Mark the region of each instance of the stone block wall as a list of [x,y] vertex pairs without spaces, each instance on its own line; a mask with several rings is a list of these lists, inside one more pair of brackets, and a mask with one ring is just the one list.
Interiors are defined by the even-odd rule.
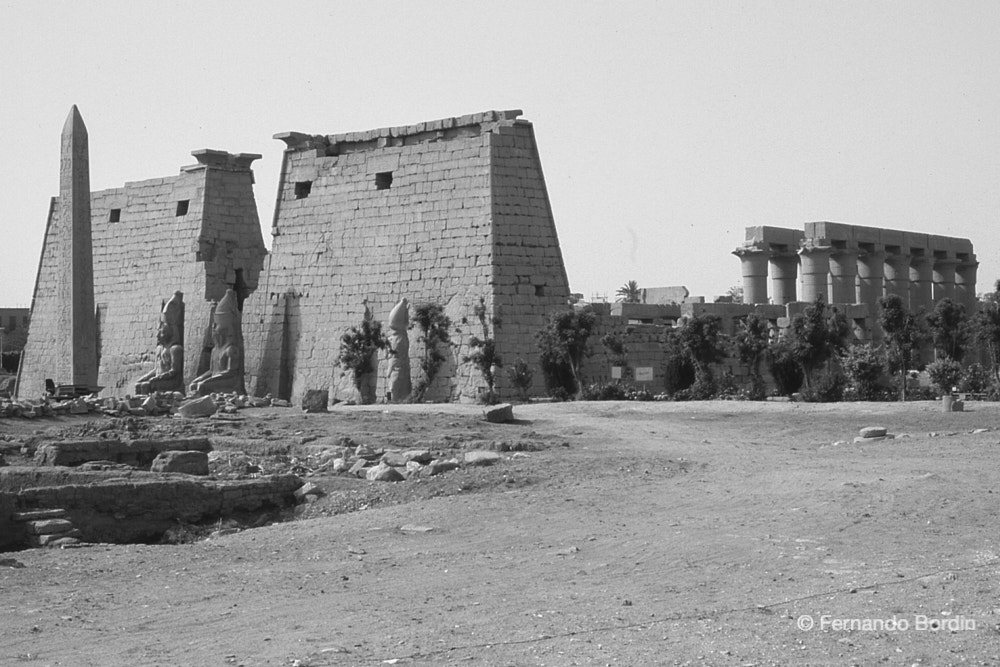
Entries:
[[[153,367],[160,308],[175,290],[185,292],[185,380],[191,380],[197,373],[214,301],[222,297],[226,288],[236,284],[239,270],[246,292],[255,288],[265,254],[253,192],[253,177],[249,164],[260,156],[196,150],[197,165],[183,168],[178,176],[146,180],[91,194],[95,305],[97,314],[99,368],[98,383],[107,394],[131,394],[135,379]],[[58,268],[67,233],[52,199],[33,300],[29,337],[21,366],[17,392],[21,398],[42,394],[46,377],[60,383],[65,376],[58,349]]]
[[[439,400],[476,395],[484,384],[477,370],[461,360],[470,353],[469,336],[483,334],[473,309],[483,300],[502,359],[537,358],[533,335],[553,308],[565,307],[569,291],[531,125],[517,119],[518,111],[490,112],[405,126],[327,136],[288,133],[275,136],[286,143],[275,217],[273,248],[257,291],[244,313],[248,382],[252,394],[269,393],[296,401],[306,390],[330,388],[333,398],[354,398],[351,378],[335,366],[342,335],[361,322],[366,299],[374,317],[385,324],[392,307],[404,296],[414,306],[428,302],[442,305],[454,325],[450,355],[426,399]],[[418,331],[410,334],[411,371],[415,382],[420,378]],[[388,365],[383,357],[379,365],[378,396],[386,393]],[[507,391],[503,372],[498,388]]]
[[215,481],[168,474],[124,473],[117,471],[117,477],[77,472],[67,473],[67,483],[56,486],[28,486],[9,492],[0,485],[0,528],[10,528],[11,538],[0,538],[0,549],[15,546],[17,524],[9,521],[10,510],[27,511],[46,509],[64,509],[83,541],[123,543],[158,539],[165,531],[181,522],[198,523],[243,513],[255,513],[279,510],[295,504],[294,491],[303,484],[295,475],[273,475],[247,480]]

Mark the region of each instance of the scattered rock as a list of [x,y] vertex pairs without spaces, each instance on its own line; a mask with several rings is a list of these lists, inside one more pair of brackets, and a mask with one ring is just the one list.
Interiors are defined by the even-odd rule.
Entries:
[[410,450],[403,452],[403,456],[406,461],[414,461],[423,464],[429,463],[433,458],[433,456],[429,450],[423,449],[421,450]]
[[472,466],[479,466],[492,465],[501,460],[501,456],[497,452],[489,451],[471,451],[464,454],[464,464]]
[[859,433],[860,437],[865,438],[884,437],[887,433],[887,427],[873,426],[871,427],[865,427],[861,429]]
[[377,450],[368,444],[357,445],[354,454],[358,457],[373,460],[381,457],[383,452],[381,450]]
[[376,481],[391,482],[402,481],[406,478],[399,470],[382,462],[366,471],[366,479],[369,481]]
[[488,422],[497,423],[506,423],[514,420],[513,410],[513,406],[507,403],[488,407],[484,411],[485,418]]
[[365,468],[368,462],[367,460],[363,459],[359,459],[348,469],[348,474],[359,477],[363,477],[366,476]]
[[210,395],[190,400],[182,404],[178,407],[177,412],[181,417],[190,418],[207,417],[216,413],[218,409],[214,400]]
[[421,475],[432,476],[459,468],[459,464],[458,460],[453,458],[454,459],[442,460],[438,459],[432,461],[421,471]]
[[403,467],[407,465],[408,460],[402,452],[386,452],[381,459],[382,462],[388,465],[396,467]]
[[294,491],[294,495],[297,500],[301,502],[306,501],[307,496],[320,497],[326,495],[321,488],[315,484],[308,482]]

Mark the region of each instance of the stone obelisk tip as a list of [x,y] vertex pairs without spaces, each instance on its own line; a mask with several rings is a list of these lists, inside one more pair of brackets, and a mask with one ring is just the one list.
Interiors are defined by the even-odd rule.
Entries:
[[81,133],[86,136],[87,130],[77,106],[72,105],[63,128],[63,135],[70,134],[76,135]]

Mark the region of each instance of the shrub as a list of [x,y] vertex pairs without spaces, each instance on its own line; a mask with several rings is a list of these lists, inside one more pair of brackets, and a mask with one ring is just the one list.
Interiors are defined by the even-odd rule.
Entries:
[[[480,303],[474,307],[474,313],[480,322],[484,337],[470,336],[469,345],[472,351],[462,359],[465,363],[471,363],[479,370],[487,385],[487,390],[481,398],[484,403],[491,404],[496,402],[494,368],[502,367],[502,361],[496,349],[496,342],[489,334],[489,325],[487,317],[487,309],[484,298],[480,298]],[[498,321],[494,319],[493,323],[496,327]]]
[[372,320],[366,306],[366,314],[362,321],[360,327],[351,327],[348,332],[342,335],[340,349],[337,361],[342,368],[352,373],[354,386],[362,395],[362,402],[369,403],[374,401],[374,396],[366,394],[362,389],[364,378],[375,371],[374,359],[379,350],[391,350],[389,339],[382,333],[380,321]]
[[810,402],[838,402],[842,400],[847,386],[847,380],[842,373],[834,371],[822,374],[813,384],[813,386],[805,389],[802,393],[804,400]]
[[432,303],[425,303],[414,306],[414,313],[413,324],[419,328],[420,334],[417,340],[424,345],[424,353],[420,360],[420,365],[423,375],[414,389],[413,395],[415,401],[420,401],[434,380],[447,358],[440,348],[448,349],[451,345],[449,331],[451,324],[450,318],[444,314],[444,309],[441,305]]
[[528,401],[529,397],[528,393],[532,385],[533,377],[533,372],[526,361],[521,358],[517,358],[513,365],[507,369],[508,378],[513,386],[517,389],[519,397],[523,401]]
[[767,355],[768,368],[776,384],[778,393],[785,396],[795,393],[801,388],[804,378],[801,367],[794,357],[791,347],[785,340],[781,339],[772,344],[769,349]]
[[883,351],[869,343],[860,345],[854,345],[841,354],[841,363],[852,390],[852,396],[863,401],[874,401],[881,391],[879,381],[886,371]]
[[928,365],[926,369],[932,383],[937,388],[940,395],[949,394],[960,382],[963,375],[963,370],[961,364],[957,361],[948,357],[944,357]]
[[992,373],[977,362],[967,367],[964,371],[958,385],[960,391],[972,393],[980,393],[984,394],[988,393],[993,382]]
[[599,401],[622,400],[626,400],[627,393],[625,386],[618,382],[610,383],[595,383],[585,386],[581,396],[583,400]]
[[675,334],[671,332],[668,336],[664,348],[664,373],[665,377],[664,386],[665,392],[671,396],[689,388],[694,384],[696,374],[694,365],[677,343]]

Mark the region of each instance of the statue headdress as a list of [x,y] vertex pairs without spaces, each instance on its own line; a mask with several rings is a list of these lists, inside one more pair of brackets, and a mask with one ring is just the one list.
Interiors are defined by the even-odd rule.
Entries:
[[215,310],[215,321],[221,326],[226,326],[236,334],[240,333],[238,326],[240,319],[240,312],[238,308],[236,294],[233,289],[227,289],[225,295],[217,304]]
[[179,291],[175,291],[174,295],[167,301],[162,310],[161,317],[162,321],[172,328],[174,335],[173,341],[177,344],[183,345],[184,331],[184,310],[183,293]]

